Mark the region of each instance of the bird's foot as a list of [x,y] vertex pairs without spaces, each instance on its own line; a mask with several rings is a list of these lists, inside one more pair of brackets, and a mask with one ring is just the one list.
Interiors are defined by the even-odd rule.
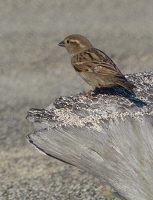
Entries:
[[87,92],[83,91],[85,92],[82,93],[81,94],[86,97],[92,99],[93,95],[92,97],[92,92],[94,91],[90,90]]

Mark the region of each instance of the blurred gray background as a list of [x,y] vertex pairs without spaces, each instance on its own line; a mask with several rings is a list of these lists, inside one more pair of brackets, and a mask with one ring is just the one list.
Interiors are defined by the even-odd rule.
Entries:
[[31,145],[27,143],[26,135],[34,130],[32,126],[25,118],[27,111],[31,108],[45,108],[58,97],[82,92],[83,90],[87,91],[89,87],[76,73],[71,66],[68,54],[64,48],[58,47],[58,43],[70,34],[77,33],[86,36],[92,43],[96,47],[102,50],[111,57],[124,74],[153,70],[153,0],[109,0],[111,1],[97,0],[90,1],[84,0],[80,1],[62,0],[0,0],[0,114],[0,186],[0,199],[17,199],[49,199],[69,199],[73,200],[82,199],[103,199],[102,192],[102,186],[98,180],[89,174],[54,159],[41,154]]

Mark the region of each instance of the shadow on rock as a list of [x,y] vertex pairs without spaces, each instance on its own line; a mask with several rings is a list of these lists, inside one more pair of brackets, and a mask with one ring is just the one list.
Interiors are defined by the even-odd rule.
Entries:
[[136,97],[136,93],[135,95],[134,91],[127,90],[127,89],[119,85],[115,85],[117,86],[113,86],[109,88],[96,88],[94,91],[94,95],[101,94],[114,95],[121,96],[126,98],[135,104],[139,107],[142,107],[147,105],[147,103],[137,98]]

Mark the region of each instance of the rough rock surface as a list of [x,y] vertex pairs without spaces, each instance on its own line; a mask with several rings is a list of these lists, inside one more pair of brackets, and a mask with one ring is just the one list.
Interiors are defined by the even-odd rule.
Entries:
[[90,98],[86,97],[82,94],[74,96],[62,97],[55,100],[55,102],[45,109],[32,109],[28,112],[27,119],[34,124],[38,130],[28,135],[28,140],[40,150],[48,155],[78,167],[89,172],[97,177],[106,184],[108,183],[127,199],[131,200],[135,199],[144,200],[151,200],[153,197],[153,176],[152,178],[153,137],[153,70],[152,72],[138,73],[139,74],[128,75],[127,78],[135,84],[136,88],[134,91],[129,91],[120,86],[116,86],[105,90],[101,89],[95,92],[99,92],[101,94],[94,94]]

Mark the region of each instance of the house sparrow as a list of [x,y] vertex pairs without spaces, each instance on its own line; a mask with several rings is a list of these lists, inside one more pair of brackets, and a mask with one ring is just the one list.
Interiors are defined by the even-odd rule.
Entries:
[[136,87],[135,86],[127,80],[115,64],[105,53],[100,50],[93,47],[93,46],[87,38],[81,35],[75,34],[67,36],[63,41],[59,42],[59,46],[64,47],[66,48],[70,55],[71,59],[71,63],[72,65],[76,71],[81,77],[81,78],[91,86],[93,91],[97,88],[106,88],[116,85],[120,85],[129,90],[131,90]]

